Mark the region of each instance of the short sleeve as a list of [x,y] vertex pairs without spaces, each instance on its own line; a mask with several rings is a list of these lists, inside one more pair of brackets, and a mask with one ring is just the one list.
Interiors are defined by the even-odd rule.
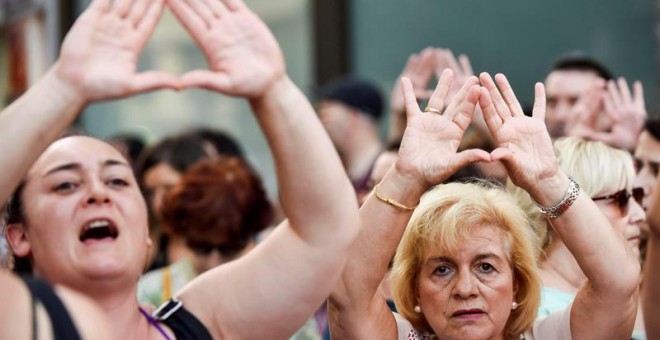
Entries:
[[539,318],[535,321],[531,329],[525,332],[525,340],[572,340],[570,325],[570,318],[571,304],[569,306],[547,316]]

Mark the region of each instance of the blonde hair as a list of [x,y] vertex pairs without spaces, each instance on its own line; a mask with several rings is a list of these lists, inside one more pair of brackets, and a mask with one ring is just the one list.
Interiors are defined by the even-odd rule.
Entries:
[[[635,174],[632,156],[626,151],[611,147],[602,142],[588,141],[578,137],[564,137],[556,140],[554,146],[558,159],[559,167],[568,175],[577,181],[583,191],[590,197],[595,197],[609,194],[622,189],[632,189]],[[542,249],[546,251],[553,241],[553,234],[552,230],[527,192],[508,181],[507,189],[518,202],[519,206],[526,212],[532,223],[533,228],[542,241]]]
[[456,251],[468,238],[473,229],[487,224],[498,226],[505,236],[505,245],[518,289],[514,299],[520,306],[511,312],[504,330],[506,338],[519,335],[530,327],[535,319],[540,302],[541,283],[537,273],[536,253],[539,243],[535,233],[529,227],[529,223],[525,214],[505,191],[493,184],[481,183],[455,183],[436,186],[422,197],[420,204],[413,214],[397,250],[391,274],[393,297],[399,313],[412,323],[415,328],[434,333],[423,314],[414,312],[413,308],[417,303],[417,278],[424,260],[425,250],[431,248],[452,252]]

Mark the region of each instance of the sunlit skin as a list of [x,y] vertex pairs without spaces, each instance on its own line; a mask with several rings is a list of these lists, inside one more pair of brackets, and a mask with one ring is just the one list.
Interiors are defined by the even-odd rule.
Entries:
[[565,126],[569,117],[572,108],[576,103],[579,98],[598,78],[596,74],[588,71],[566,70],[561,70],[557,71],[552,71],[547,77],[545,81],[545,87],[547,99],[546,114],[545,122],[552,138],[557,138],[565,136]]
[[[25,205],[24,211],[26,218],[25,228],[17,228],[9,232],[15,236],[18,230],[25,230],[25,236],[13,238],[14,249],[19,256],[33,256],[35,265],[35,271],[50,282],[63,284],[73,287],[84,286],[91,282],[102,280],[110,286],[117,284],[117,280],[136,281],[145,265],[147,251],[150,241],[147,236],[147,213],[146,206],[127,160],[113,147],[101,141],[87,137],[69,137],[53,143],[34,164],[26,176],[26,183],[22,197]],[[119,235],[114,239],[110,237],[81,241],[80,237],[83,230],[90,222],[101,219],[111,221]]]
[[[631,197],[628,202],[627,212],[625,213],[620,209],[615,201],[611,199],[607,200],[595,200],[601,211],[610,222],[613,227],[625,238],[636,256],[640,256],[639,244],[640,245],[641,230],[646,220],[646,216],[642,207]],[[615,190],[605,194],[596,196],[607,196],[619,191]]]
[[473,229],[466,240],[462,242],[457,254],[440,253],[432,249],[426,249],[418,277],[418,302],[426,319],[437,336],[441,339],[503,339],[505,326],[511,312],[516,290],[509,251],[505,246],[506,236],[501,229],[493,225],[483,225]]

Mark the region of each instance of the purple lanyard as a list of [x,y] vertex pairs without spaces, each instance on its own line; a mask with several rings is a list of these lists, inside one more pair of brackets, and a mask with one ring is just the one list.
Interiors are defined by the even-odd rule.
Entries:
[[164,337],[167,340],[172,340],[165,331],[160,325],[158,321],[157,321],[148,313],[140,306],[139,309],[142,314],[143,314],[150,324],[154,326]]

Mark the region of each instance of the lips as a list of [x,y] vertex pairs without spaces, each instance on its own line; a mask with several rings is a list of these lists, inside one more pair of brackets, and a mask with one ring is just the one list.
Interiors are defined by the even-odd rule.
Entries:
[[117,238],[119,234],[118,230],[115,224],[111,220],[103,218],[99,218],[97,219],[93,219],[86,223],[82,229],[78,239],[82,242],[85,242],[91,240],[98,240],[111,239],[113,240]]
[[464,309],[458,310],[452,314],[452,317],[464,319],[468,319],[477,318],[485,314],[485,313],[486,312],[481,309],[476,308],[472,309]]

